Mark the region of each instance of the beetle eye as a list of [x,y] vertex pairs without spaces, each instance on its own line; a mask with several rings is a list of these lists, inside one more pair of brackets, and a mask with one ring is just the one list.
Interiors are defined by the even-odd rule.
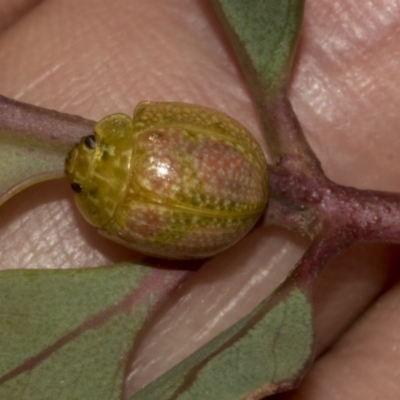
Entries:
[[77,193],[81,193],[82,191],[82,186],[80,184],[73,182],[71,185],[72,190]]
[[94,149],[96,146],[96,139],[94,135],[90,135],[86,137],[85,136],[84,142],[85,146],[89,148],[90,149]]

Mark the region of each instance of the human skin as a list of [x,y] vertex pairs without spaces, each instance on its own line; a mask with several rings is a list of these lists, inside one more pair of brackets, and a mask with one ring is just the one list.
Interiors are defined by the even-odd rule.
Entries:
[[[140,100],[192,102],[213,107],[234,116],[251,130],[267,152],[246,85],[228,43],[208,2],[204,0],[154,0],[147,2],[137,0],[35,1],[0,0],[0,94],[19,100],[96,120],[117,110],[130,114]],[[400,142],[398,138],[400,93],[400,1],[307,0],[304,24],[290,88],[290,97],[306,135],[329,177],[336,182],[361,188],[400,191],[400,165],[396,157],[400,152]],[[397,399],[400,388],[398,377],[400,329],[398,272],[399,252],[395,245],[359,245],[335,260],[317,280],[313,299],[316,311],[316,335],[319,358],[299,389],[293,393],[282,395],[278,399],[331,400],[346,398],[354,400]],[[147,327],[137,349],[127,382],[127,393],[131,393],[177,362],[249,311],[279,283],[304,252],[308,242],[286,231],[260,225],[249,236],[229,250],[209,261],[171,299]],[[5,204],[0,211],[1,268],[66,268],[101,265],[106,263],[139,258],[137,254],[110,243],[85,223],[75,210],[67,181],[63,179],[29,188]]]

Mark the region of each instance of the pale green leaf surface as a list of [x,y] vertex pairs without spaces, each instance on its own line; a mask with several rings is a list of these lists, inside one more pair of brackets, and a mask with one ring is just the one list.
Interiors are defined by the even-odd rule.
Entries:
[[[212,0],[230,38],[232,44],[236,51],[244,71],[248,76],[255,73],[257,82],[261,81],[268,93],[273,92],[288,77],[290,70],[301,25],[304,5],[304,0]],[[255,84],[253,76],[249,79]]]
[[132,397],[130,400],[230,400],[262,397],[290,387],[301,377],[313,353],[313,325],[312,308],[307,295],[298,288],[294,288],[282,300],[275,302],[275,294],[263,302],[251,313],[169,371]]
[[28,186],[38,182],[56,177],[63,176],[64,162],[66,151],[59,151],[27,143],[14,143],[0,135],[0,205],[13,195]]
[[71,270],[10,270],[0,272],[0,399],[14,400],[56,400],[64,399],[107,400],[120,399],[125,371],[125,365],[136,335],[152,308],[168,288],[177,284],[176,274],[174,283],[172,271],[158,271],[152,268],[129,264],[123,264],[118,266]]
[[53,400],[72,399],[99,400],[103,399],[112,400],[121,399],[121,389],[125,372],[124,366],[135,335],[145,317],[145,308],[142,306],[135,310],[135,318],[126,314],[113,317],[103,326],[95,330],[90,330],[49,356],[38,366],[31,371],[27,371],[0,386],[0,398],[11,400]]
[[82,137],[93,132],[94,122],[80,117],[69,115],[19,102],[0,95],[0,205],[16,193],[30,185],[48,179],[64,176],[64,160],[67,153],[76,142]]

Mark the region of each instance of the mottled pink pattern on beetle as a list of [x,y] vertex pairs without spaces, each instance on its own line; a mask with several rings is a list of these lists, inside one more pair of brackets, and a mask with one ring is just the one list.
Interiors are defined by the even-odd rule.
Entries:
[[[196,255],[205,257],[213,254],[216,247],[222,250],[229,247],[253,227],[255,219],[253,215],[246,220],[233,218],[230,222],[225,220],[225,225],[221,224],[222,220],[211,217],[207,219],[200,218],[191,212],[174,211],[157,204],[142,203],[135,200],[135,195],[131,192],[125,204],[130,203],[130,207],[124,207],[124,211],[125,227],[118,238],[123,241],[128,241],[134,245],[136,249],[144,253],[149,253],[156,248],[158,252],[162,252],[164,257],[174,258],[177,251],[183,256]],[[112,223],[108,226],[114,233],[119,226]],[[165,241],[163,234],[171,235],[174,239]]]
[[198,132],[193,133],[180,129],[165,128],[141,133],[137,138],[132,155],[130,182],[128,191],[117,212],[118,220],[113,220],[105,227],[105,231],[119,232],[119,240],[133,244],[136,249],[148,254],[155,249],[165,257],[174,258],[176,254],[204,257],[215,253],[215,248],[223,249],[228,247],[249,231],[257,219],[264,186],[262,180],[266,178],[254,165],[254,160],[245,156],[246,150],[224,138],[204,135]]
[[168,197],[176,201],[193,206],[198,205],[209,209],[239,211],[249,211],[259,205],[259,200],[263,195],[262,177],[258,171],[244,155],[224,138],[217,138],[197,135],[193,137],[187,131],[169,129],[145,133],[138,138],[137,147],[137,154],[146,154],[141,165],[135,164],[134,169],[138,168],[138,183],[144,188],[163,197]]

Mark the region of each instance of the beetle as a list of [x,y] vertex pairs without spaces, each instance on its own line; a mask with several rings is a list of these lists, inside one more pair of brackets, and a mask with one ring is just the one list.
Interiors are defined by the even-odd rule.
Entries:
[[117,242],[151,256],[173,259],[205,258],[216,254],[231,246],[246,234],[258,220],[266,206],[268,197],[268,171],[264,155],[258,143],[247,129],[235,120],[223,113],[201,106],[182,103],[152,102],[142,102],[136,107],[133,118],[120,113],[107,116],[96,124],[94,134],[83,138],[68,154],[65,165],[65,171],[75,195],[77,205],[86,220],[99,228],[100,233]]

